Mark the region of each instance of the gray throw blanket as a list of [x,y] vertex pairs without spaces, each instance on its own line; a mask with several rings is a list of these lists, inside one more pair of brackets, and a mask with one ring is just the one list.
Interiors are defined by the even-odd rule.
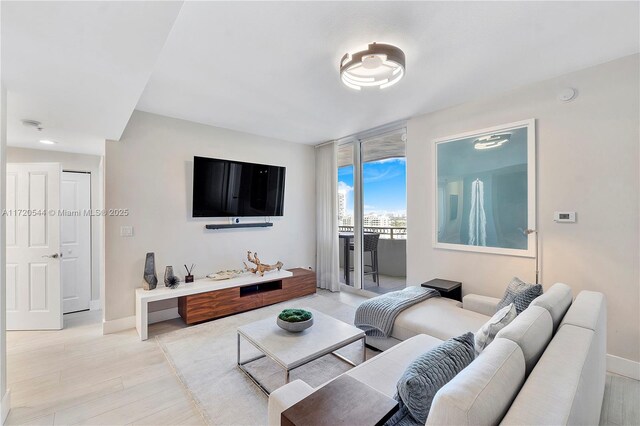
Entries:
[[367,336],[376,337],[389,337],[391,333],[395,319],[403,310],[432,297],[439,297],[440,295],[437,290],[415,286],[411,286],[402,290],[388,293],[375,297],[364,302],[357,308],[355,316],[354,325],[364,331]]

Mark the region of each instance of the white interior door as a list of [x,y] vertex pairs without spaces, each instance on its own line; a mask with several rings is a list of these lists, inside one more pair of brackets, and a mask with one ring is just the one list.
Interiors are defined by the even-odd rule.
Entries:
[[63,325],[62,314],[62,295],[60,281],[60,217],[58,213],[60,201],[60,188],[61,170],[59,163],[35,163],[31,164],[7,164],[6,249],[6,310],[7,330],[61,329]]
[[62,254],[61,263],[63,302],[63,313],[67,313],[89,309],[91,296],[91,217],[85,213],[91,208],[90,195],[90,181],[91,177],[90,173],[63,172],[61,188],[61,209],[65,212],[73,212],[73,214],[63,215],[61,219],[61,250]]

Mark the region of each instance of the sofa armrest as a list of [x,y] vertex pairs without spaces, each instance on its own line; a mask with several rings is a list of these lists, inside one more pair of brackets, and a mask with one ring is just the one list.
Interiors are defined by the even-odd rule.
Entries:
[[308,396],[316,390],[301,380],[297,379],[275,390],[269,395],[268,404],[268,426],[280,426],[281,422],[281,416],[282,412]]
[[501,299],[485,296],[474,294],[468,294],[463,297],[463,309],[469,310],[485,315],[489,316],[493,316],[496,312],[496,308]]

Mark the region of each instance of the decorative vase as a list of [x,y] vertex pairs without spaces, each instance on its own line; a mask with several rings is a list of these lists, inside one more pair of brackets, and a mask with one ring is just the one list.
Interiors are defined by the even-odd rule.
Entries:
[[171,282],[170,281],[172,277],[174,277],[173,267],[171,266],[166,266],[165,272],[164,275],[164,282],[166,287],[170,287],[171,286]]
[[144,277],[144,282],[143,286],[144,290],[152,290],[156,288],[158,281],[155,268],[155,257],[153,252],[151,252],[146,254],[146,256],[143,279]]
[[313,324],[313,317],[308,320],[297,322],[288,322],[281,319],[277,317],[277,325],[286,331],[294,333],[302,332],[304,330],[312,326]]

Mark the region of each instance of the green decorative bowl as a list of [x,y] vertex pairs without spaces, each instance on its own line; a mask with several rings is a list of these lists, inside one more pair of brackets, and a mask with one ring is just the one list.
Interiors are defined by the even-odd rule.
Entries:
[[277,316],[277,325],[284,330],[293,333],[301,332],[313,325],[313,316],[311,312],[300,309],[285,309]]

